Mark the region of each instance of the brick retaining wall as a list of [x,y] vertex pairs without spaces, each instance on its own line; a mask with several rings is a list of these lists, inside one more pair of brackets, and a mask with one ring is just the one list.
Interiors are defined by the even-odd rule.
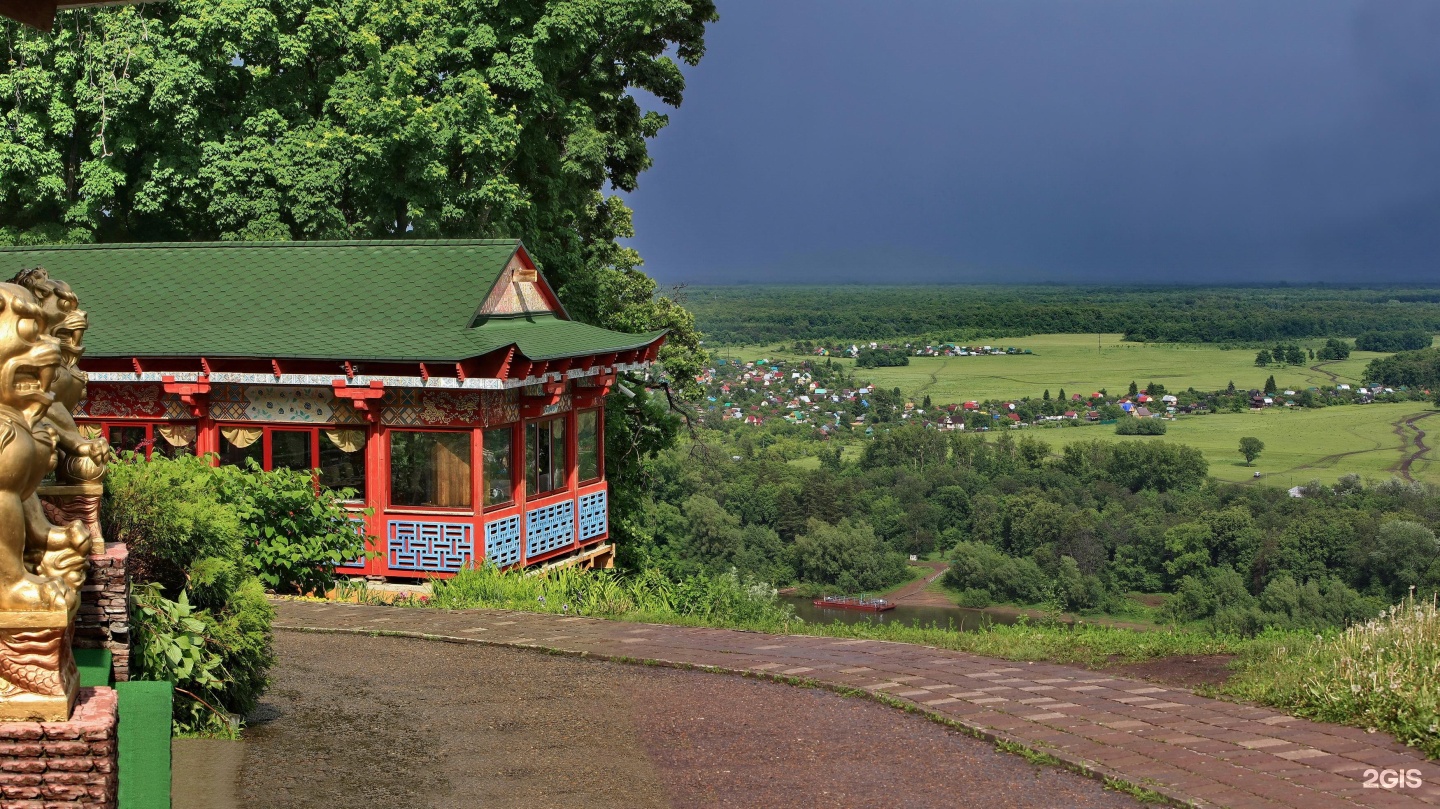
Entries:
[[66,722],[0,722],[0,804],[9,809],[114,809],[117,792],[117,694],[112,688],[81,688],[72,719]]
[[95,648],[111,650],[113,659],[113,677],[116,682],[128,681],[130,646],[130,638],[128,608],[130,589],[127,571],[128,550],[124,543],[107,543],[105,553],[89,555],[90,568],[86,582],[82,588],[82,603],[77,617],[74,644],[75,648]]

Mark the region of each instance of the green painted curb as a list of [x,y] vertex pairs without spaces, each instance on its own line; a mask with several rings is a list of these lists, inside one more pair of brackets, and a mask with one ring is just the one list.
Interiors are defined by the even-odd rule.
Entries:
[[172,684],[166,681],[133,681],[114,684],[119,698],[119,725],[118,729],[119,755],[119,809],[169,809],[171,784],[171,750]]

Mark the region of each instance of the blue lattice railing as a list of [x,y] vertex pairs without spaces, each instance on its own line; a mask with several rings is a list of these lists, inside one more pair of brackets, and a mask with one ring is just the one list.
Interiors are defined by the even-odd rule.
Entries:
[[[362,544],[361,550],[357,557],[353,559],[343,561],[337,566],[346,567],[363,568],[366,563],[365,546]],[[351,518],[350,521],[355,531],[363,540],[366,535],[366,527],[363,518]]]
[[473,526],[466,524],[419,522],[390,520],[388,524],[387,561],[390,569],[456,573],[474,557]]
[[608,530],[607,490],[601,489],[594,492],[582,495],[578,498],[580,538],[581,542],[605,535]]
[[518,514],[490,521],[485,524],[485,555],[487,560],[502,568],[520,562],[520,518]]
[[575,539],[575,500],[565,500],[527,511],[526,516],[526,558],[537,556],[572,544]]

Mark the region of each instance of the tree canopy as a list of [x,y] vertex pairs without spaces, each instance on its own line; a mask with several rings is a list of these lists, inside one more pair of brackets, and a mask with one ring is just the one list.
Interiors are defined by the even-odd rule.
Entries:
[[61,12],[50,36],[8,22],[0,82],[0,243],[380,238],[515,237],[523,239],[578,318],[614,328],[673,328],[669,355],[697,347],[692,322],[682,308],[654,302],[654,283],[636,271],[641,258],[617,240],[632,235],[631,213],[610,190],[630,191],[651,162],[646,143],[667,124],[667,115],[643,109],[631,92],[640,89],[672,107],[681,103],[685,81],[678,62],[695,65],[703,55],[705,24],[718,18],[712,0],[174,0],[161,4]]

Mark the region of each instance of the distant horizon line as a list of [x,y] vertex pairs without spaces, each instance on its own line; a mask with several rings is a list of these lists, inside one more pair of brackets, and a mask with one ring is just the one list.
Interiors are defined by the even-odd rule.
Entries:
[[771,287],[815,288],[852,287],[881,288],[903,287],[907,288],[930,287],[1066,287],[1107,289],[1143,287],[1173,289],[1243,289],[1324,288],[1347,289],[1409,289],[1440,290],[1440,282],[1400,281],[1378,281],[1370,282],[1348,281],[1268,281],[1234,282],[1218,281],[1205,283],[1150,281],[1077,282],[1061,281],[1026,281],[1014,282],[992,281],[891,281],[881,282],[847,281],[820,282],[816,281],[748,280],[699,282],[682,280],[668,280],[651,276],[661,286],[683,286],[688,288]]

